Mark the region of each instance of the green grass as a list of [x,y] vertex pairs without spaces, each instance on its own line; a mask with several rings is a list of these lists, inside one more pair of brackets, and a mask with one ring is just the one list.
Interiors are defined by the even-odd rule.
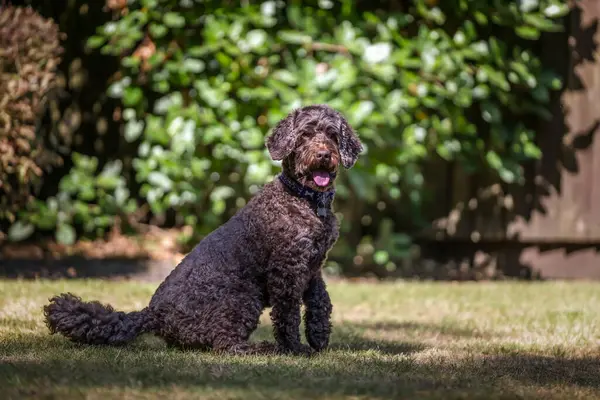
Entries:
[[[41,308],[51,294],[69,290],[87,299],[100,299],[124,310],[140,309],[147,303],[156,285],[135,283],[120,283],[92,280],[88,281],[29,282],[0,281],[0,398],[87,398],[91,399],[122,398],[286,399],[487,398],[600,398],[600,283],[495,283],[465,284],[423,283],[365,284],[338,283],[329,285],[334,307],[335,328],[330,350],[312,359],[279,356],[237,357],[166,349],[162,341],[147,335],[126,348],[111,348],[74,345],[61,337],[49,335],[42,321]],[[266,312],[255,339],[272,339]]]

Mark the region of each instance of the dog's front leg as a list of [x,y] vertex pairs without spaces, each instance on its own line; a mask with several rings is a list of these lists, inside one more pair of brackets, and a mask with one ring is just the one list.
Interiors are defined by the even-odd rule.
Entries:
[[304,302],[306,309],[304,318],[305,320],[306,335],[308,342],[313,349],[317,351],[321,351],[327,347],[329,343],[329,339],[331,331],[331,324],[330,320],[332,311],[332,306],[331,301],[321,274],[318,275],[311,279],[308,288],[304,294]]
[[296,264],[292,265],[279,264],[270,271],[268,287],[269,295],[272,306],[271,317],[274,328],[274,335],[280,352],[287,353],[305,355],[310,355],[313,351],[310,347],[301,343],[300,328],[301,317],[300,310],[305,281],[300,278],[305,276],[309,273],[305,266]]

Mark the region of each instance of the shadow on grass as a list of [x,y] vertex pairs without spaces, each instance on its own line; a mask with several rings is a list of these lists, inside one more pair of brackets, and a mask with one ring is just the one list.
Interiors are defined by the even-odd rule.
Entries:
[[454,338],[490,338],[498,336],[491,332],[482,332],[457,326],[453,326],[451,322],[445,322],[441,324],[407,321],[399,322],[389,321],[372,323],[368,322],[360,322],[351,324],[353,330],[358,331],[370,330],[375,331],[382,335],[398,333],[405,332],[403,333],[423,334],[441,336],[446,336]]
[[[368,324],[351,324],[345,323],[334,327],[329,348],[330,351],[335,352],[343,351],[352,352],[373,351],[377,353],[388,355],[398,355],[409,354],[424,350],[426,348],[423,344],[415,342],[399,341],[380,339],[376,339],[365,336],[365,332],[371,328]],[[269,325],[261,325],[253,334],[252,339],[257,341],[262,340],[273,341],[272,327]]]
[[[374,323],[366,322],[358,322],[335,324],[329,349],[333,351],[374,351],[388,355],[408,354],[424,350],[428,347],[422,343],[423,337],[452,340],[463,339],[491,339],[499,336],[492,332],[481,332],[471,329],[454,326],[449,322],[438,324],[408,321],[402,322],[387,321]],[[268,324],[259,326],[252,336],[254,340],[273,340],[272,327]],[[397,340],[402,337],[402,341]]]
[[[336,333],[330,350],[311,359],[279,356],[263,357],[233,357],[168,349],[164,345],[145,341],[121,348],[93,347],[73,344],[60,337],[17,335],[0,342],[0,385],[10,397],[50,395],[77,391],[114,389],[151,392],[161,391],[174,392],[223,391],[236,398],[308,398],[321,399],[343,396],[367,396],[371,398],[428,397],[497,398],[536,397],[541,398],[559,387],[562,395],[572,399],[582,390],[597,394],[600,387],[600,358],[588,357],[551,356],[525,353],[504,353],[491,347],[487,354],[440,354],[419,343],[403,343],[374,340],[359,336],[367,325],[344,324]],[[266,325],[259,330],[258,336],[271,334]]]

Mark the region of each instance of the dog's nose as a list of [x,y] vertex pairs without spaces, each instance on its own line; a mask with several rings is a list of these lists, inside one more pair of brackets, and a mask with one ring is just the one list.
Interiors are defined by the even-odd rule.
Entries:
[[331,157],[331,152],[327,150],[321,150],[317,152],[317,159],[320,161],[329,161]]

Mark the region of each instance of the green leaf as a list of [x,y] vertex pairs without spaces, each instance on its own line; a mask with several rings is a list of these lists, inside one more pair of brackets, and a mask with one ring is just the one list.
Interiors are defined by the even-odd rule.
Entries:
[[225,201],[219,200],[212,202],[212,209],[211,207],[212,212],[216,215],[222,215],[226,208],[226,204]]
[[141,60],[139,58],[135,57],[125,57],[121,59],[121,64],[123,67],[130,68],[138,67],[141,62]]
[[126,77],[122,79],[111,84],[108,88],[107,93],[109,97],[116,98],[121,98],[123,95],[124,89],[130,85],[131,83],[131,79],[130,77]]
[[149,173],[149,174],[147,179],[149,183],[166,191],[172,190],[173,185],[173,181],[165,174],[161,172],[157,171],[153,171]]
[[123,98],[123,104],[128,107],[132,107],[139,104],[143,98],[143,92],[141,88],[137,87],[128,87],[124,89]]
[[501,168],[499,171],[500,178],[507,183],[511,183],[515,182],[518,177],[518,175],[513,171],[509,169],[505,168]]
[[265,31],[263,30],[258,29],[254,29],[254,30],[249,31],[246,36],[246,40],[251,49],[255,49],[259,48],[263,46],[267,39],[267,35]]
[[570,6],[569,2],[558,1],[550,5],[543,10],[544,14],[549,18],[559,18],[564,16],[568,14],[570,10]]
[[374,260],[377,264],[382,265],[388,262],[389,260],[389,255],[387,251],[381,250],[379,250],[375,252],[373,256]]
[[202,57],[216,50],[216,46],[212,45],[205,45],[203,46],[193,46],[188,49],[187,54],[192,57],[198,57],[196,58]]
[[502,166],[502,161],[500,157],[497,153],[493,151],[489,151],[486,155],[486,159],[489,165],[493,168],[497,170],[499,170]]
[[193,73],[198,73],[202,72],[205,68],[205,63],[201,60],[190,58],[188,58],[183,61],[183,65],[186,70]]
[[310,36],[297,31],[287,30],[283,30],[278,32],[278,38],[284,42],[292,44],[306,44],[311,42],[312,40]]
[[113,190],[121,184],[121,180],[119,176],[101,175],[97,178],[96,183],[97,187],[106,189]]
[[288,71],[284,70],[278,70],[273,73],[273,78],[285,83],[288,85],[292,86],[297,84],[297,76],[292,73]]
[[536,40],[540,38],[541,32],[537,29],[533,27],[529,26],[520,26],[515,29],[516,34],[521,37],[525,39],[532,40]]
[[151,55],[148,59],[148,63],[150,67],[154,68],[162,64],[165,60],[165,54],[159,51],[157,51],[157,52]]
[[211,200],[216,202],[217,201],[221,201],[226,199],[235,195],[235,191],[232,187],[226,186],[219,186],[212,191],[210,195]]
[[180,28],[184,26],[185,24],[185,18],[179,14],[175,12],[168,12],[164,15],[163,19],[163,23],[164,22],[166,26],[173,28]]
[[375,107],[374,103],[370,101],[362,101],[357,103],[350,108],[349,117],[351,120],[353,125],[360,126],[364,121],[366,119],[370,116],[373,111]]
[[528,142],[524,144],[523,151],[525,155],[529,158],[536,159],[540,159],[542,155],[542,153],[540,149],[534,143]]
[[482,67],[482,73],[481,75],[485,74],[490,83],[501,89],[505,91],[510,91],[510,84],[506,78],[505,74],[502,71],[496,70],[491,67],[486,65],[486,66]]
[[93,49],[95,49],[100,47],[105,43],[106,39],[105,37],[101,36],[91,36],[87,41],[87,46]]
[[356,67],[350,63],[343,65],[340,69],[339,73],[331,86],[332,91],[339,91],[348,89],[357,83],[358,76],[358,72]]
[[163,25],[155,23],[151,23],[149,26],[149,31],[151,36],[155,39],[159,39],[165,36],[168,32],[168,28]]
[[11,241],[16,242],[24,240],[30,237],[33,233],[35,229],[34,225],[30,223],[21,221],[17,221],[9,227],[8,232],[8,239]]
[[486,101],[481,104],[482,114],[482,118],[488,123],[492,124],[500,122],[502,118],[502,114],[499,108],[493,103],[489,101]]
[[473,15],[474,15],[475,20],[481,25],[485,25],[484,26],[488,24],[488,18],[484,13],[477,11],[475,11]]
[[143,131],[144,126],[143,121],[139,121],[134,119],[132,119],[125,124],[124,131],[124,136],[127,142],[131,143],[138,139]]
[[58,225],[55,235],[56,241],[64,245],[71,245],[75,243],[76,237],[76,233],[74,228],[70,224],[62,223]]
[[533,13],[523,14],[523,18],[526,23],[537,29],[541,31],[550,32],[554,32],[561,31],[563,26],[547,18],[540,14]]

